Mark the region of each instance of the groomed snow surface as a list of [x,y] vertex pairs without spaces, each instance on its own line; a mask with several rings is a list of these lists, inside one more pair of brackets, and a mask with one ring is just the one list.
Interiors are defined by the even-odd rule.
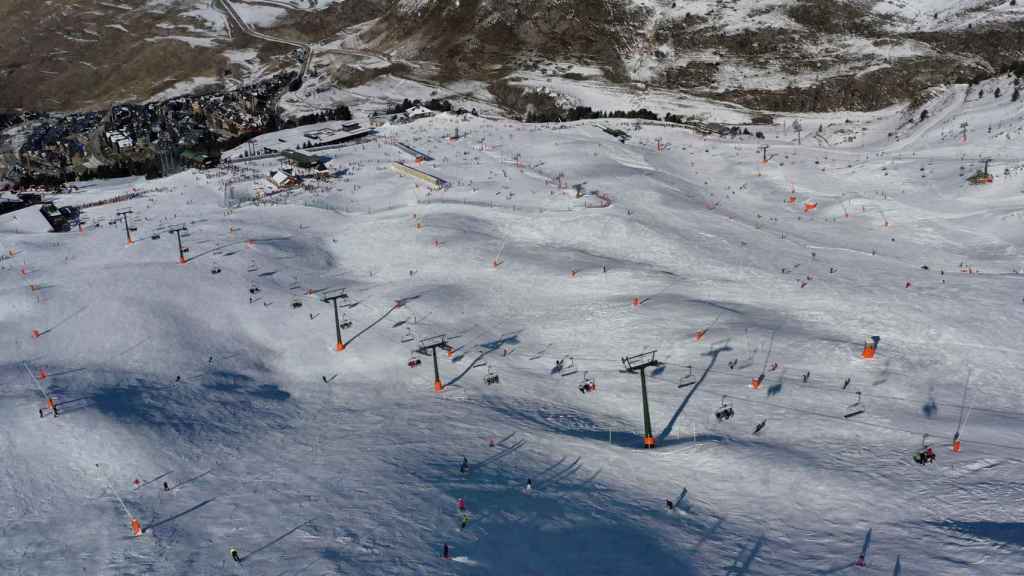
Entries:
[[[214,575],[358,574],[1005,575],[1024,573],[1021,393],[1024,276],[1018,248],[1024,238],[1019,106],[965,98],[959,86],[931,102],[931,120],[899,131],[894,113],[846,124],[824,117],[823,137],[838,143],[838,131],[865,132],[845,148],[830,148],[811,133],[818,121],[807,116],[801,146],[792,131],[768,129],[768,140],[704,138],[678,127],[608,121],[632,136],[624,145],[592,123],[540,125],[440,116],[382,130],[377,140],[324,153],[349,174],[225,209],[225,188],[238,199],[268,192],[276,159],[181,174],[161,181],[117,181],[90,186],[87,200],[150,189],[137,199],[88,209],[82,233],[46,234],[25,215],[0,221],[2,360],[0,364],[0,572],[5,574]],[[655,349],[664,366],[648,373],[655,450],[644,450],[639,377],[621,372],[620,357]],[[395,159],[414,165],[397,140],[434,157],[418,167],[453,183],[441,192],[389,168]],[[417,339],[446,333],[456,351],[438,355],[445,390],[434,392],[431,359],[413,354]],[[317,290],[344,288],[345,351],[336,352],[332,310]],[[990,185],[967,185],[981,155],[995,157]],[[911,461],[925,433],[938,458],[925,467]],[[971,405],[958,455],[949,448],[964,404]],[[190,261],[180,265],[172,226],[181,224]],[[578,372],[568,376],[551,373],[556,360],[571,356]],[[875,359],[860,359],[863,340],[882,337]],[[130,247],[116,213],[126,210],[136,231]],[[38,416],[48,394],[56,400],[60,417]],[[736,413],[724,422],[712,417],[724,400]],[[461,531],[458,498],[465,498],[470,523]],[[145,534],[132,538],[128,515],[138,517]],[[579,392],[585,374],[597,382],[596,392]],[[843,418],[859,397],[865,413]],[[957,132],[964,119],[971,125],[966,144]],[[767,375],[759,390],[749,384],[764,369]],[[675,513],[664,508],[686,490]],[[446,542],[456,562],[439,558]]]

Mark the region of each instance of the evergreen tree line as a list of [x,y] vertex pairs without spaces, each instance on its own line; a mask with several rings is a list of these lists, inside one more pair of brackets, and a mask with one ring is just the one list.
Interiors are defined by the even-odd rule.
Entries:
[[450,101],[441,99],[434,98],[425,102],[418,99],[412,100],[405,98],[401,103],[397,103],[388,107],[387,110],[388,114],[395,114],[402,113],[416,106],[421,106],[436,112],[452,112],[454,108]]

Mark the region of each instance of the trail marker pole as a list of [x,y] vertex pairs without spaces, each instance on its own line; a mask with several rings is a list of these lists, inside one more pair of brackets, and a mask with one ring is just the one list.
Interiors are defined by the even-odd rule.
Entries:
[[126,211],[118,212],[117,215],[123,218],[124,225],[127,238],[127,244],[131,246],[134,242],[131,236],[132,229],[129,225],[128,220],[128,214],[134,213],[131,209]]
[[646,376],[645,372],[646,368],[659,366],[661,364],[654,358],[656,351],[651,351],[636,355],[622,358],[622,362],[627,372],[633,373],[639,372],[641,379],[641,385],[643,409],[644,427],[644,444],[645,448],[655,448],[655,438],[653,437],[649,411],[646,382]]
[[181,238],[181,234],[183,231],[187,231],[187,227],[183,226],[179,226],[169,230],[169,233],[173,233],[176,234],[178,244],[179,256],[179,262],[186,265],[187,261],[185,254],[189,252],[189,248],[183,248]]
[[326,303],[332,303],[334,312],[334,324],[336,332],[336,351],[340,352],[345,350],[345,344],[342,338],[341,332],[340,321],[338,311],[338,305],[337,301],[340,299],[347,299],[348,295],[343,291],[333,296],[324,297],[322,301]]
[[432,355],[435,379],[434,384],[435,392],[442,392],[444,385],[440,378],[437,357],[437,349],[440,348],[451,351],[451,347],[447,341],[444,334],[420,340],[418,352],[422,354],[426,354],[428,349]]

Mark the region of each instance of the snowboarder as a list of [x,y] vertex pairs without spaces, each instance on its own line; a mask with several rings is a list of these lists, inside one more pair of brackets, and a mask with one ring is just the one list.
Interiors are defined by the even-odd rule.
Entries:
[[464,456],[462,463],[460,467],[460,471],[462,474],[466,474],[469,470],[469,464],[468,459]]
[[443,546],[442,558],[445,559],[450,559],[449,550],[447,543],[446,542]]
[[810,371],[808,371],[804,373],[802,379],[803,379],[803,383],[807,383],[809,379],[810,373]]
[[464,512],[466,508],[465,504],[464,499],[460,497],[457,501],[457,507],[460,512]]
[[738,359],[733,359],[728,363],[730,370],[731,370],[735,368],[738,362]]
[[235,548],[231,548],[229,552],[232,560],[237,563],[240,563],[241,561],[238,550]]
[[849,385],[851,381],[851,378],[849,377],[845,379],[842,390],[843,389],[844,391]]

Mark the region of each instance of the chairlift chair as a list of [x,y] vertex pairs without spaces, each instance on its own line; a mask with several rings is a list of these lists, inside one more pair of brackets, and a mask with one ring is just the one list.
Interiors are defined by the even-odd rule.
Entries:
[[723,396],[721,406],[716,410],[715,415],[716,419],[720,422],[731,419],[730,418],[734,415],[734,411],[731,405],[731,403],[727,403],[725,398]]
[[352,324],[351,320],[348,318],[347,314],[343,314],[342,318],[339,322],[339,328],[343,330],[351,328]]
[[584,393],[596,391],[596,384],[595,380],[591,377],[587,371],[585,371],[582,382],[579,387],[580,391]]
[[401,341],[401,342],[406,343],[415,340],[415,337],[411,329],[407,327],[407,330]]
[[859,390],[857,394],[858,400],[848,406],[846,411],[844,414],[844,418],[850,418],[861,414],[865,412],[865,408],[861,401],[861,392]]
[[415,357],[411,357],[408,361],[407,363],[408,367],[413,368],[420,366],[422,362],[421,359]]
[[498,374],[490,367],[488,367],[488,372],[485,376],[484,381],[486,385],[492,385],[500,383],[500,378]]
[[562,367],[560,372],[562,377],[566,377],[577,373],[579,371],[575,366],[573,357],[570,356],[563,360]]

